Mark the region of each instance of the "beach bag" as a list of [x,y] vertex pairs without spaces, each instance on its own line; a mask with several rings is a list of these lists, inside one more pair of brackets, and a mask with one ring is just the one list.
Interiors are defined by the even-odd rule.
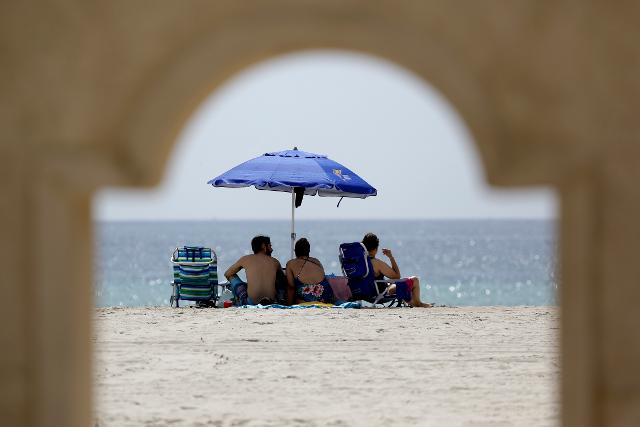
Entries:
[[412,293],[413,281],[411,287],[406,280],[401,281],[396,281],[396,292],[395,296],[398,300],[403,301],[411,301],[412,297]]
[[327,275],[326,278],[330,285],[334,295],[336,302],[345,302],[350,300],[352,296],[351,290],[348,285],[348,278],[343,276]]

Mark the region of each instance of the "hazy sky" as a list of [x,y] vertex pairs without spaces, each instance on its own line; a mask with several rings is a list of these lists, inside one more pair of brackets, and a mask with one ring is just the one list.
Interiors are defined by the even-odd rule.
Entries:
[[242,162],[268,152],[293,148],[324,154],[353,170],[378,190],[378,196],[365,199],[344,199],[337,209],[337,198],[307,197],[296,211],[296,219],[392,218],[550,218],[555,216],[555,195],[545,188],[522,191],[489,189],[471,136],[452,106],[432,87],[403,68],[370,56],[349,53],[318,51],[284,56],[258,64],[237,75],[209,97],[193,115],[177,141],[161,186],[152,190],[105,189],[95,197],[94,217],[101,220],[146,219],[290,219],[291,197],[285,193],[244,189],[212,188],[207,181]]

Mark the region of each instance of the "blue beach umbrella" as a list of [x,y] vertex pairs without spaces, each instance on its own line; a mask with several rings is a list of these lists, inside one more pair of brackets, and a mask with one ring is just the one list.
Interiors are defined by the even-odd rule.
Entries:
[[293,247],[296,235],[294,226],[295,208],[301,205],[303,195],[313,195],[339,197],[364,198],[377,195],[377,191],[360,177],[344,166],[330,159],[325,155],[302,151],[295,149],[268,153],[245,162],[207,182],[215,187],[225,187],[236,188],[253,186],[260,190],[288,192],[292,194],[291,245],[291,255],[293,259]]

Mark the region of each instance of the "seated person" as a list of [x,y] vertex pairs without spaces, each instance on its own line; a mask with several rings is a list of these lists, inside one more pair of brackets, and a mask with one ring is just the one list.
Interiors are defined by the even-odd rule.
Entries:
[[[276,278],[281,272],[281,266],[278,260],[272,257],[272,248],[269,236],[258,235],[252,239],[251,246],[254,254],[242,256],[239,260],[226,270],[224,274],[231,285],[233,293],[236,298],[237,305],[244,305],[248,304],[253,305],[260,303],[265,305],[274,303],[276,298]],[[242,268],[246,271],[247,283],[242,281],[237,274]]]
[[406,278],[401,278],[400,269],[390,249],[383,248],[382,253],[390,259],[391,267],[383,261],[376,258],[379,246],[379,239],[374,233],[367,233],[363,238],[362,242],[367,250],[372,263],[376,280],[384,280],[385,277],[397,281],[389,287],[389,292],[392,296],[396,294],[396,283],[403,282],[407,283],[411,294],[411,299],[408,303],[413,307],[432,307],[434,304],[423,303],[420,298],[420,288],[418,278],[414,276]]
[[286,275],[289,288],[287,294],[289,304],[307,302],[314,302],[333,303],[334,298],[332,290],[325,277],[325,273],[321,262],[317,259],[309,256],[310,252],[310,244],[306,238],[301,238],[295,244],[294,250],[297,257],[286,263]]

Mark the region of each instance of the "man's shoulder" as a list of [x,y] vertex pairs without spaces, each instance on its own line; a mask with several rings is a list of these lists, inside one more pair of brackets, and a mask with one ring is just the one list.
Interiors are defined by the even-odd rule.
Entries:
[[275,258],[269,255],[258,253],[259,254],[254,254],[246,255],[245,258],[248,262],[260,262],[258,263],[270,262],[278,266],[280,265],[280,262]]
[[273,257],[269,257],[273,260],[275,266],[276,265],[278,267],[282,266],[281,265],[278,259]]
[[380,265],[380,263],[385,263],[377,258],[371,258],[371,261],[373,265]]
[[255,254],[246,254],[239,258],[238,263],[242,265],[253,264],[255,263],[257,255]]
[[381,260],[377,258],[372,258],[371,261],[374,268],[376,268],[377,266],[378,269],[382,267],[382,266],[386,266],[390,268],[390,267],[388,264]]

